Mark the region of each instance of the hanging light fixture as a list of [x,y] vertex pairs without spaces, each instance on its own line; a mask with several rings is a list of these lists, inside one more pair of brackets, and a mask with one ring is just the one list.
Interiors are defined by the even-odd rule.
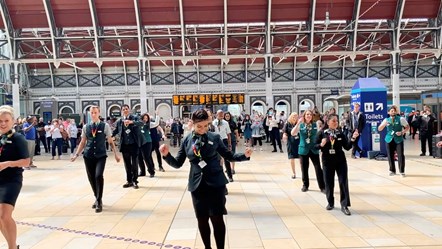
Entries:
[[325,15],[325,19],[324,23],[326,26],[330,25],[330,14],[327,8]]

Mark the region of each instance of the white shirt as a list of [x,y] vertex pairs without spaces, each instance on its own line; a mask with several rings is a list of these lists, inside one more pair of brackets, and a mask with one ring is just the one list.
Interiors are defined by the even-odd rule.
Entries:
[[[55,127],[55,128],[52,132],[52,139],[61,138],[62,138],[61,132],[60,131],[60,127],[64,126],[63,125],[59,125],[59,127]],[[54,125],[51,125],[51,131],[54,127]]]
[[215,133],[219,134],[222,140],[227,139],[228,139],[228,134],[232,133],[231,132],[230,127],[227,121],[223,120],[219,121],[218,119],[215,119],[212,123],[215,128]]

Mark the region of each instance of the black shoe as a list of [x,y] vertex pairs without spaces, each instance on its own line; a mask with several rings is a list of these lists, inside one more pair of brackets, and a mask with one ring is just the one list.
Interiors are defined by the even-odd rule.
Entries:
[[150,176],[150,178],[154,178],[155,174],[150,174],[149,178]]
[[236,173],[235,170],[232,170],[232,175]]
[[124,187],[122,188],[128,188],[133,186],[133,183],[132,182],[128,182],[122,186]]
[[301,190],[303,192],[307,192],[308,191],[308,187],[304,186],[303,186]]
[[284,153],[282,149],[281,148],[280,153]]
[[97,204],[95,210],[96,213],[98,213],[102,212],[102,204]]
[[137,183],[133,183],[133,188],[135,189],[139,189],[139,185],[138,187]]
[[139,176],[146,176],[146,173],[139,173]]
[[277,152],[277,150],[273,150],[271,151],[272,153]]
[[292,175],[291,179],[292,177],[292,179],[296,179],[296,175],[294,175],[296,174]]
[[346,207],[341,207],[341,210],[344,214],[350,216],[348,215],[352,215],[351,214],[350,210]]
[[96,200],[92,206],[92,209],[95,209],[97,205],[98,202]]
[[326,210],[330,210],[334,209],[334,206],[329,204],[326,206]]
[[234,182],[233,178],[231,176],[229,179],[229,182]]
[[164,172],[165,172],[164,168],[163,167],[159,167],[159,171]]
[[324,194],[326,194],[326,193],[325,189],[321,189],[320,192]]
[[362,157],[362,155],[364,152],[362,149],[359,153],[360,157]]
[[425,153],[421,153],[420,156],[425,156]]

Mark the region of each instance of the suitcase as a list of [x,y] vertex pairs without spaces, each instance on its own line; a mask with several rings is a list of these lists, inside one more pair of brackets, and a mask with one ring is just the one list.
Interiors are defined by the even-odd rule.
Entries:
[[442,136],[440,135],[433,135],[432,138],[432,154],[434,158],[442,158],[442,148],[439,148],[435,145],[440,141],[442,141]]

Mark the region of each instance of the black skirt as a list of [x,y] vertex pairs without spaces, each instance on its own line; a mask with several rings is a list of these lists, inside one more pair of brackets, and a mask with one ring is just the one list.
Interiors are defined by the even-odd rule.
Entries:
[[17,174],[19,175],[16,175],[11,178],[7,179],[3,177],[0,178],[0,203],[4,203],[9,204],[13,206],[15,206],[16,202],[17,199],[22,187],[23,176],[21,174]]
[[225,192],[226,186],[218,187],[214,188],[209,186],[202,180],[197,189],[191,193],[195,214],[197,218],[223,215],[227,215],[227,211],[225,207],[226,201]]

